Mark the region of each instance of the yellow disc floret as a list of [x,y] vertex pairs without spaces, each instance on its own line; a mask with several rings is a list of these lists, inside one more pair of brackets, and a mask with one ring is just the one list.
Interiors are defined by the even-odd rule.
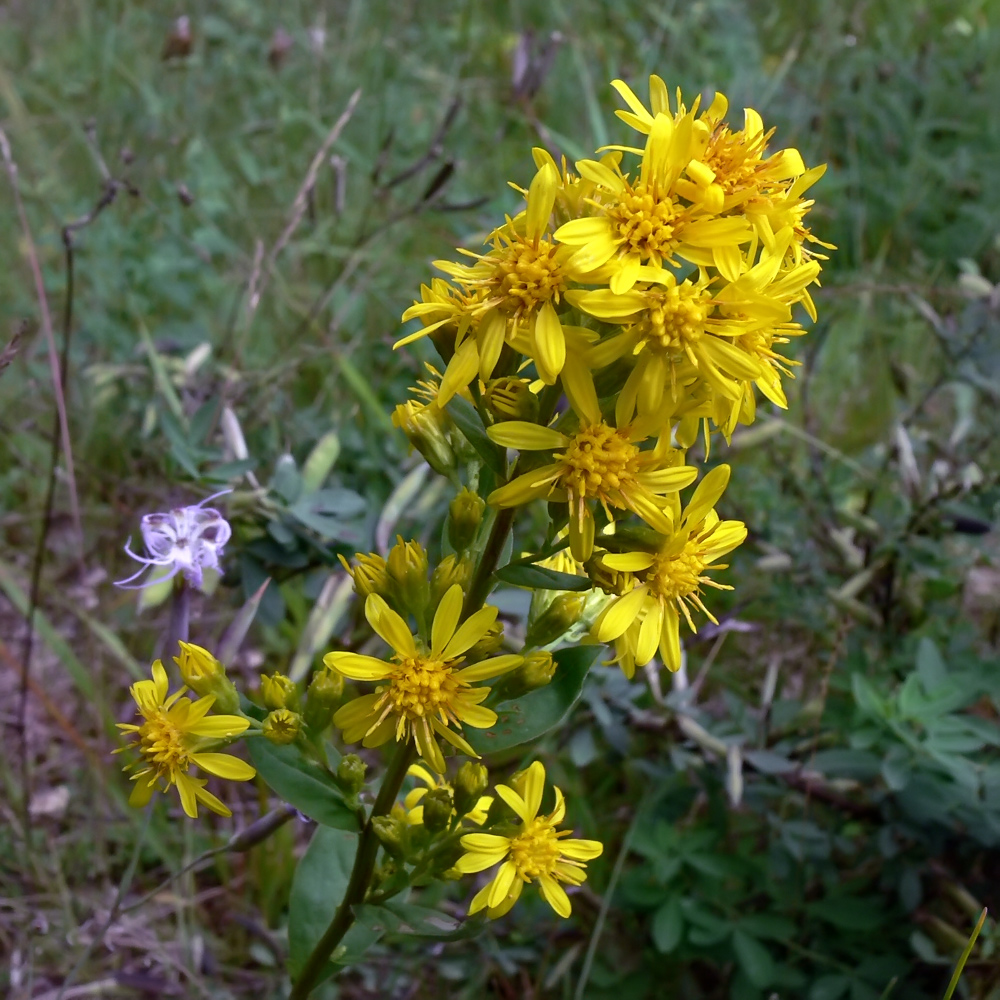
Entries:
[[567,284],[565,263],[566,253],[559,246],[546,240],[532,241],[516,234],[506,238],[502,253],[495,257],[484,258],[494,264],[495,272],[490,281],[492,295],[501,299],[500,307],[514,314],[533,311],[553,297],[557,300]]
[[603,422],[583,427],[570,441],[564,453],[554,456],[563,466],[560,484],[573,496],[585,499],[597,498],[606,499],[608,495],[635,486],[640,468],[640,448],[629,439],[627,431],[613,428]]
[[627,182],[623,191],[619,194],[617,203],[606,210],[618,239],[624,242],[627,252],[637,252],[643,260],[652,258],[657,264],[663,258],[668,258],[679,243],[679,233],[684,223],[681,207],[670,197],[661,198],[644,182],[639,182],[634,187]]
[[688,351],[704,335],[706,322],[711,308],[711,297],[690,282],[686,281],[679,285],[671,285],[647,292],[648,307],[636,329],[647,346],[666,352]]

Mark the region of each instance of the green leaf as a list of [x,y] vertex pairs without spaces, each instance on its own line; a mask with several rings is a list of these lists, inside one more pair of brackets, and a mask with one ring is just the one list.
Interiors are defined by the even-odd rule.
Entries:
[[318,490],[326,479],[339,456],[340,450],[340,442],[338,434],[334,431],[329,431],[321,437],[313,447],[302,468],[302,479],[304,491],[308,494]]
[[931,638],[923,637],[919,644],[916,659],[916,671],[926,692],[930,693],[947,681],[947,670],[938,648]]
[[[356,853],[358,835],[321,826],[316,830],[305,854],[297,867],[292,884],[289,905],[289,969],[294,979],[298,976],[306,960],[328,926],[345,894]],[[381,936],[382,931],[358,921],[348,931],[333,958],[325,967],[322,979],[328,978],[335,970],[335,964],[346,965],[357,961]]]
[[273,475],[268,485],[269,490],[279,496],[288,503],[294,503],[302,493],[302,478],[297,468],[294,458],[289,454],[283,454],[276,462]]
[[810,914],[838,928],[849,931],[870,932],[875,930],[883,924],[884,916],[882,908],[877,899],[839,896],[819,900],[809,904],[807,908]]
[[504,451],[489,439],[478,413],[473,405],[459,396],[454,396],[446,406],[446,410],[462,433],[490,469],[501,477],[506,475],[506,459]]
[[535,565],[523,564],[509,564],[498,569],[495,574],[496,578],[505,583],[530,589],[539,589],[559,591],[587,591],[593,588],[593,583],[589,578],[560,572]]
[[139,592],[138,607],[138,612],[157,607],[165,602],[171,596],[175,584],[172,577],[168,578],[172,568],[168,566],[154,566],[146,580],[145,584]]
[[519,699],[502,703],[495,707],[499,718],[492,729],[479,731],[467,729],[464,735],[477,752],[486,754],[514,747],[535,739],[559,724],[568,713],[579,697],[585,680],[598,651],[597,647],[578,646],[557,651],[553,654],[557,664],[555,679],[545,687],[531,692]]
[[869,680],[863,674],[855,672],[851,676],[851,682],[853,695],[858,706],[864,713],[882,718],[886,715],[884,702],[878,694]]
[[668,954],[676,948],[682,939],[684,924],[679,898],[675,896],[666,901],[655,913],[652,924],[652,935],[654,943],[658,951],[664,954]]
[[761,942],[741,929],[737,929],[733,935],[733,944],[738,962],[749,980],[756,986],[762,989],[768,987],[773,982],[775,974],[775,965],[774,960],[769,951]]
[[468,937],[478,933],[484,924],[485,920],[459,921],[434,908],[405,902],[399,899],[391,899],[380,908],[388,910],[400,921],[394,932],[414,935],[458,940],[462,936]]
[[259,774],[276,794],[317,823],[342,830],[356,831],[360,828],[356,814],[344,801],[341,791],[331,776],[315,763],[305,758],[295,745],[278,746],[259,736],[246,741],[250,757]]
[[840,974],[823,975],[814,982],[808,995],[808,1000],[839,1000],[849,989],[851,985],[850,977]]

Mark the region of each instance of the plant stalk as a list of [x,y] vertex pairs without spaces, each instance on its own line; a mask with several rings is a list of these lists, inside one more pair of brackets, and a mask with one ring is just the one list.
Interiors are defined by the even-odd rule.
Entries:
[[[416,750],[412,743],[408,741],[397,745],[386,772],[372,812],[361,833],[348,885],[343,898],[330,924],[310,954],[287,1000],[307,1000],[322,975],[325,965],[355,920],[353,908],[365,901],[380,845],[372,824],[375,817],[389,814],[394,804],[409,766],[416,758]],[[484,604],[489,592],[490,584],[514,521],[515,508],[501,508],[498,512],[469,588],[463,610],[463,619],[478,611]]]
[[330,924],[311,952],[289,996],[289,1000],[307,1000],[320,978],[326,963],[355,921],[354,907],[364,902],[375,864],[379,846],[372,822],[375,817],[388,814],[393,807],[408,769],[416,757],[416,750],[412,743],[408,741],[396,745],[371,814],[360,836],[349,882],[343,898]]
[[507,537],[513,524],[516,509],[512,507],[499,508],[481,558],[469,586],[463,610],[463,620],[477,611],[485,604],[493,574],[497,568]]

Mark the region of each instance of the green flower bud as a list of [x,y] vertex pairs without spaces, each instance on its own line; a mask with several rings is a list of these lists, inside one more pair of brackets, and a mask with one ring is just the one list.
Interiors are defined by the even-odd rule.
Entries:
[[288,677],[276,671],[272,676],[261,675],[261,694],[265,707],[272,711],[278,709],[289,708],[295,710],[299,707],[299,696],[296,684]]
[[556,672],[556,663],[551,653],[543,650],[538,650],[525,655],[522,665],[503,677],[497,687],[503,700],[518,698],[531,691],[545,686],[550,683]]
[[485,500],[469,489],[463,488],[449,504],[449,515],[447,527],[449,540],[457,551],[462,551],[470,547],[475,540],[485,512]]
[[495,622],[489,628],[481,639],[470,648],[466,654],[467,662],[471,664],[487,658],[495,654],[501,648],[503,637],[503,627],[501,623]]
[[360,598],[365,598],[370,594],[374,593],[384,597],[389,591],[390,583],[385,559],[377,554],[355,553],[356,566],[352,567],[341,554],[339,558],[341,563],[353,579],[355,592]]
[[407,825],[396,818],[382,815],[373,817],[371,821],[373,830],[382,845],[390,856],[398,860],[405,860],[407,852]]
[[586,562],[584,567],[593,584],[608,594],[620,596],[626,592],[631,578],[631,574],[609,568],[604,564],[601,552],[595,552],[593,556]]
[[314,674],[307,691],[304,718],[308,727],[318,733],[322,732],[330,725],[334,711],[343,694],[344,686],[343,676],[329,667],[324,666]]
[[300,733],[302,726],[302,716],[297,713],[285,708],[280,708],[270,712],[263,722],[263,735],[271,742],[277,745],[287,745],[293,743]]
[[174,658],[185,684],[200,697],[211,695],[215,697],[214,709],[223,714],[237,714],[240,710],[239,696],[235,687],[226,675],[224,666],[207,650],[197,645],[180,641],[180,656]]
[[455,454],[448,436],[452,423],[450,417],[434,401],[426,404],[411,400],[396,406],[392,419],[393,424],[403,430],[412,445],[425,459],[433,470],[444,476],[452,476],[457,466]]
[[555,641],[565,634],[580,619],[586,604],[586,594],[578,592],[564,592],[555,597],[542,614],[528,625],[525,642],[527,646],[543,646]]
[[473,761],[465,761],[457,771],[453,784],[454,788],[454,801],[455,809],[460,816],[464,816],[475,808],[488,787],[488,772],[486,766]]
[[389,552],[386,563],[392,591],[401,610],[418,615],[426,608],[430,597],[430,591],[427,580],[428,566],[428,555],[418,541],[404,542],[401,536],[397,536],[397,543]]
[[447,787],[439,787],[429,791],[422,800],[423,810],[423,825],[431,832],[440,832],[448,826],[454,811],[454,805],[452,795]]
[[348,754],[343,757],[338,765],[336,776],[338,783],[350,794],[357,794],[364,785],[367,766],[363,760],[356,754]]
[[533,422],[537,419],[538,405],[537,397],[530,391],[530,380],[509,376],[490,380],[487,384],[483,399],[486,406],[499,422],[510,420],[520,420]]
[[438,564],[433,573],[431,581],[431,598],[432,606],[436,607],[446,592],[453,586],[457,584],[465,591],[471,578],[472,572],[472,562],[466,558],[459,558],[451,553]]

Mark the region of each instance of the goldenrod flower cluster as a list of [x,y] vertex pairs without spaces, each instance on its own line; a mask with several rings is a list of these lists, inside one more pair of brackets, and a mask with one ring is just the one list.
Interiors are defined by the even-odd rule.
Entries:
[[[395,346],[429,336],[443,361],[395,411],[394,420],[433,468],[457,487],[448,512],[436,559],[419,541],[399,539],[389,551],[342,558],[375,641],[329,652],[305,692],[280,672],[261,677],[262,721],[239,714],[207,717],[213,705],[238,713],[240,700],[212,654],[184,643],[178,665],[199,702],[169,692],[162,664],[132,690],[144,722],[128,726],[143,759],[132,802],[145,803],[155,788],[177,785],[185,812],[194,816],[198,801],[226,813],[191,767],[244,781],[254,770],[211,746],[255,726],[257,736],[314,754],[331,720],[346,744],[399,745],[390,790],[400,791],[405,773],[417,781],[390,810],[382,794],[362,837],[377,836],[388,856],[383,895],[438,877],[493,872],[471,900],[470,913],[505,914],[531,883],[561,917],[571,913],[567,887],[579,886],[602,844],[570,836],[563,793],[556,787],[544,812],[546,771],[539,761],[489,790],[472,731],[497,727],[499,702],[524,699],[559,677],[559,644],[579,639],[608,645],[627,678],[656,657],[672,672],[682,667],[681,621],[694,632],[700,617],[714,619],[708,592],[732,589],[716,576],[748,533],[745,524],[718,513],[730,476],[729,465],[707,467],[710,439],[755,420],[757,389],[773,406],[787,406],[783,381],[794,364],[779,349],[804,331],[795,308],[815,320],[811,290],[818,282],[825,246],[807,228],[808,192],[825,168],[807,168],[796,149],[768,150],[773,134],[749,108],[739,129],[726,124],[727,99],[688,105],[653,75],[646,104],[622,81],[612,83],[628,108],[617,113],[633,134],[570,166],[538,148],[522,209],[492,232],[482,253],[461,250],[463,261],[436,261],[439,272],[402,317],[421,324]],[[526,628],[505,631],[497,603],[488,602],[498,578],[534,590]],[[351,754],[339,765],[335,779],[360,810],[365,764]],[[517,513],[532,504],[538,537],[509,539]],[[345,680],[361,686],[341,705]],[[447,778],[450,755],[466,760]]]
[[[782,383],[794,364],[779,349],[804,331],[794,309],[815,320],[811,288],[818,283],[824,246],[807,228],[808,192],[825,168],[807,168],[796,149],[768,150],[773,134],[749,108],[739,129],[726,124],[727,99],[688,106],[653,75],[647,105],[622,81],[612,83],[628,107],[617,114],[633,131],[632,143],[610,146],[571,166],[538,148],[522,209],[492,233],[483,252],[460,250],[464,260],[434,262],[443,276],[432,279],[402,319],[421,323],[395,346],[430,337],[444,364],[396,414],[396,422],[439,473],[454,479],[463,447],[474,489],[464,488],[451,505],[447,536],[455,548],[432,573],[422,548],[401,540],[387,558],[359,554],[351,571],[371,627],[393,651],[388,661],[350,652],[330,653],[326,664],[349,678],[376,683],[376,690],[344,705],[333,719],[349,742],[413,741],[426,766],[411,771],[424,785],[409,792],[395,822],[460,837],[463,850],[450,874],[497,870],[473,900],[470,912],[506,913],[531,881],[560,916],[571,910],[564,886],[579,884],[601,844],[568,838],[563,797],[556,788],[552,813],[540,812],[546,773],[539,762],[488,797],[456,807],[445,773],[443,747],[474,757],[461,727],[491,728],[498,717],[484,702],[525,695],[554,678],[556,663],[547,647],[587,628],[589,641],[608,644],[627,677],[658,655],[670,671],[682,666],[681,621],[694,632],[699,615],[714,621],[707,592],[731,589],[717,578],[721,558],[744,542],[747,527],[716,512],[731,475],[727,464],[704,469],[713,432],[729,439],[737,426],[755,420],[757,390],[776,407],[788,405]],[[454,576],[483,556],[482,527],[536,501],[547,501],[546,543],[517,561],[539,567],[540,581],[575,579],[568,591],[536,589],[523,650],[500,653],[495,608],[463,605],[468,577]],[[467,433],[472,407],[483,429]],[[427,587],[428,574],[451,585]],[[493,694],[478,682],[497,679]],[[409,566],[409,590],[399,567]]]

